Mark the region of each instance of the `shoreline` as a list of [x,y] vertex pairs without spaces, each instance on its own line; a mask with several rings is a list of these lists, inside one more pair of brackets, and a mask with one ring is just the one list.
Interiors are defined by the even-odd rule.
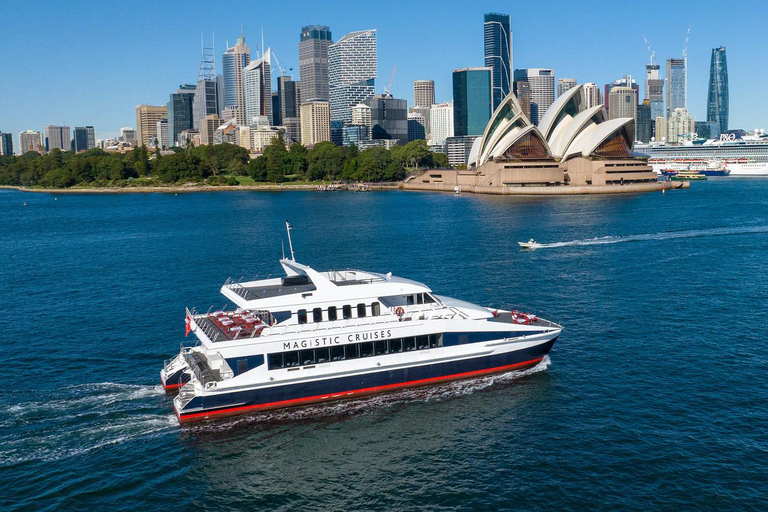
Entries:
[[[460,193],[470,193],[491,195],[538,196],[552,196],[585,195],[593,194],[598,195],[604,195],[651,192],[690,188],[690,182],[685,181],[673,182],[660,181],[648,183],[630,183],[622,185],[596,185],[574,186],[552,186],[500,187],[464,185],[460,186]],[[411,182],[402,185],[400,189],[413,191],[430,192],[455,193],[455,185],[432,183],[428,184]]]
[[318,185],[305,185],[238,185],[234,186],[192,185],[148,186],[125,187],[57,188],[31,188],[20,186],[0,186],[0,189],[7,189],[35,193],[76,194],[113,194],[136,193],[187,193],[221,191],[270,191],[293,190],[316,190]]

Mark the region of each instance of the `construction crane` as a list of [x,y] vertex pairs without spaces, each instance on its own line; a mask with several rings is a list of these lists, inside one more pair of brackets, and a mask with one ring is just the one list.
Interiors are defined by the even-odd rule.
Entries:
[[690,25],[687,30],[686,36],[685,43],[682,53],[684,62],[684,92],[685,96],[683,97],[687,100],[687,89],[688,69],[687,65],[688,49],[689,38],[691,29]]
[[642,36],[645,43],[646,43],[647,49],[650,55],[650,64],[652,65],[654,64],[655,52],[651,47],[645,34],[642,35]]
[[[274,50],[270,50],[271,55],[275,60],[277,65],[281,72],[281,76],[285,76],[287,75],[286,70],[281,64]],[[289,68],[290,72],[294,68]]]
[[392,72],[388,85],[385,89],[384,92],[385,96],[391,96],[391,90],[396,73],[396,65],[395,65]]

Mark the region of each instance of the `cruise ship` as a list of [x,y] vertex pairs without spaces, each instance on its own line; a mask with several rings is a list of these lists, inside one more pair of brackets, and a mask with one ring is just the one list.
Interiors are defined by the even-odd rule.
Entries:
[[178,356],[166,361],[159,375],[166,392],[177,392],[172,402],[180,424],[286,407],[337,400],[521,369],[537,365],[550,351],[563,327],[527,312],[489,308],[437,294],[422,283],[392,275],[358,270],[318,271],[295,260],[288,226],[290,257],[279,260],[286,275],[279,278],[242,282],[226,281],[220,292],[235,306],[230,310],[200,312],[186,310],[186,331],[196,336],[196,343],[183,345]]
[[649,163],[659,175],[666,169],[683,170],[691,168],[697,170],[704,169],[712,165],[723,163],[731,176],[768,176],[768,136],[757,130],[754,134],[746,135],[731,132],[722,134],[719,139],[700,140],[677,145],[668,145],[656,143],[644,144],[638,142],[635,146],[635,151],[649,156]]

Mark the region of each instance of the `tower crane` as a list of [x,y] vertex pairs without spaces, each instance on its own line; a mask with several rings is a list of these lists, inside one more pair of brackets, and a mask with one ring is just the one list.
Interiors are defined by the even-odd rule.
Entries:
[[654,64],[655,52],[651,47],[645,34],[642,35],[642,36],[645,43],[647,47],[647,49],[650,55],[650,64],[652,65]]
[[392,72],[388,85],[385,89],[384,92],[385,96],[391,96],[391,90],[396,73],[396,65],[395,65]]

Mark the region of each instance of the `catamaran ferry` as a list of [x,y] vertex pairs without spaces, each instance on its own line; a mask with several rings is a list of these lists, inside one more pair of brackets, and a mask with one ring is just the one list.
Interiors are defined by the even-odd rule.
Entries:
[[287,226],[291,257],[279,260],[286,274],[281,278],[242,282],[226,281],[220,292],[238,308],[230,311],[210,311],[203,313],[187,310],[185,327],[199,339],[195,346],[183,346],[179,354],[166,362],[159,375],[166,391],[179,391],[172,403],[180,424],[251,412],[336,400],[526,368],[536,365],[547,355],[561,332],[562,326],[521,311],[488,308],[433,293],[425,284],[391,275],[358,270],[320,271],[296,262],[290,236],[291,226]]

